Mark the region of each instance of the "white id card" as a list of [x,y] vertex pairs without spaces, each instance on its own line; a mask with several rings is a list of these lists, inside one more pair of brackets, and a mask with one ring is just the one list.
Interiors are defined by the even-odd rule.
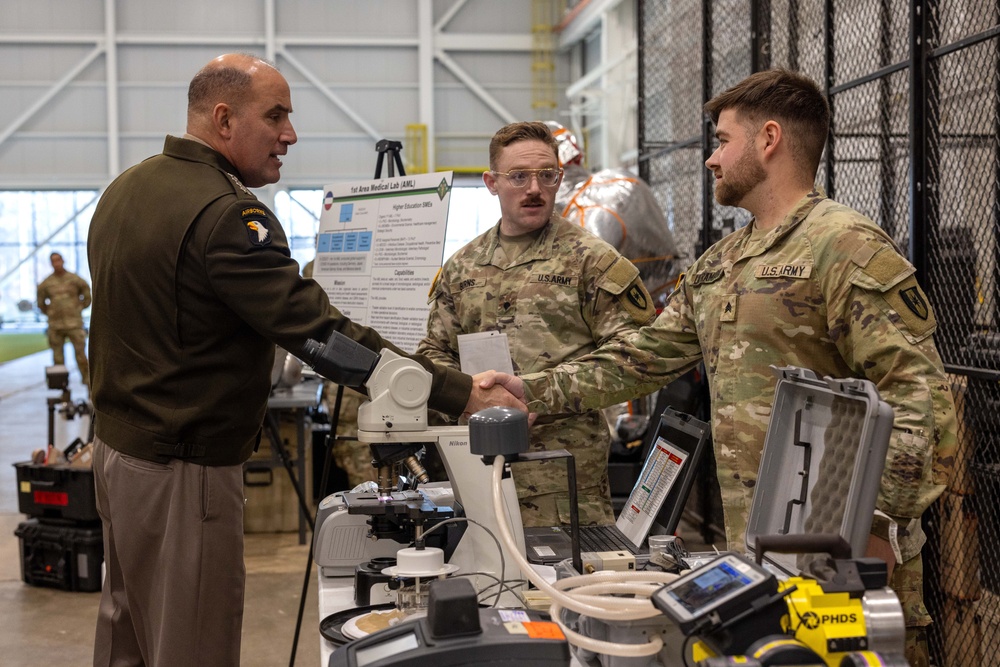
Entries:
[[473,375],[489,370],[493,370],[513,375],[514,373],[509,348],[507,334],[494,331],[458,335],[458,342],[461,371],[467,374]]

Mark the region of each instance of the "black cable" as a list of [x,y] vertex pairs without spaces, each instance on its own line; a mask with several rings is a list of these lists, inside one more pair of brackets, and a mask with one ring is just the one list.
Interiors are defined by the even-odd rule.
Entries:
[[[692,635],[688,635],[682,645],[681,657],[684,667],[692,667],[687,657],[688,653],[688,649],[694,637],[693,633]],[[692,653],[693,655],[693,648]]]
[[789,624],[789,629],[792,637],[797,639],[797,634],[798,630],[804,623],[802,615],[797,608],[792,597],[790,595],[787,599],[788,604],[794,612],[798,622],[797,626],[793,629],[791,627],[791,614],[789,614],[790,619]]
[[493,606],[495,607],[500,596],[505,590],[515,596],[521,604],[527,608],[527,602],[519,592],[515,589],[523,586],[528,583],[525,579],[520,579],[508,581],[504,581],[489,573],[485,572],[474,572],[474,573],[455,575],[458,576],[485,576],[497,582],[478,591],[478,595],[482,596],[488,593],[492,588],[498,588],[498,592],[494,594],[494,602]]
[[[442,521],[423,533],[422,538],[440,527],[454,522],[465,521],[473,524],[484,530],[493,540],[498,550],[500,561],[500,573],[502,577],[506,570],[504,553],[501,545],[494,533],[480,523],[467,517],[454,517]],[[494,607],[499,603],[499,594],[494,603]],[[523,597],[515,595],[523,603]]]

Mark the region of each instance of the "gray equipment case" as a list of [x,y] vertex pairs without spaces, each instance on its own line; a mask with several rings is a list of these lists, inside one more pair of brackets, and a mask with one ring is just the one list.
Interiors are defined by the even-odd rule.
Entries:
[[[752,556],[757,535],[834,533],[840,535],[851,545],[852,559],[865,555],[893,423],[893,409],[880,399],[875,385],[866,379],[819,379],[813,371],[799,367],[771,367],[778,377],[772,412],[767,432],[746,532],[746,545]],[[790,575],[800,574],[811,559],[803,555],[768,553],[767,560]]]

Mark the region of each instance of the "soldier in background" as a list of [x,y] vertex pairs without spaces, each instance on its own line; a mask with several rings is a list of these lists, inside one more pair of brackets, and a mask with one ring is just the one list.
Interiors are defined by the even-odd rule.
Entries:
[[75,353],[76,360],[84,386],[89,386],[90,377],[86,349],[86,335],[81,312],[90,305],[92,300],[90,286],[83,278],[65,269],[63,257],[57,252],[53,252],[49,257],[54,272],[39,284],[37,290],[37,302],[39,310],[48,318],[47,339],[53,353],[54,364],[61,365],[65,364],[64,353],[64,346],[67,339],[72,343]]
[[884,231],[860,213],[827,198],[813,185],[829,128],[829,108],[821,91],[811,79],[785,69],[757,72],[707,103],[706,109],[716,123],[718,147],[705,164],[715,174],[715,197],[722,205],[743,207],[753,215],[751,223],[712,246],[690,267],[655,322],[624,342],[618,340],[552,371],[497,379],[516,392],[523,386],[530,411],[542,414],[596,409],[654,391],[703,361],[709,378],[714,446],[729,549],[741,551],[777,382],[769,365],[809,367],[819,376],[868,378],[894,411],[894,423],[867,554],[888,562],[891,586],[900,598],[906,622],[906,657],[912,667],[928,666],[925,628],[931,621],[922,599],[921,514],[943,492],[950,475],[957,434],[956,415],[949,382],[933,340],[937,320],[914,276],[915,270]]
[[[497,225],[468,244],[447,261],[432,288],[427,334],[417,351],[439,364],[460,367],[458,335],[485,331],[506,333],[515,373],[539,372],[590,352],[603,343],[621,338],[652,320],[656,310],[635,266],[606,242],[579,226],[552,213],[561,177],[556,142],[546,124],[539,122],[521,122],[502,127],[490,142],[490,169],[482,176],[489,191],[500,198],[501,218]],[[614,520],[608,477],[608,457],[612,435],[599,409],[572,416],[551,414],[537,421],[531,431],[531,447],[536,450],[568,449],[575,457],[581,523],[609,523]],[[564,460],[512,464],[524,526],[568,524],[569,508]]]

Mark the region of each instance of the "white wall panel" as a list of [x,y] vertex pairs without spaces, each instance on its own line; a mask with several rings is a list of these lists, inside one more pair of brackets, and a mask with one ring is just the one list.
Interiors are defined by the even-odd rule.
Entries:
[[[485,163],[488,138],[508,118],[531,118],[531,0],[192,0],[165,2],[143,0],[0,0],[0,189],[34,187],[100,187],[125,168],[161,150],[164,134],[184,132],[187,84],[194,73],[212,57],[232,50],[275,55],[275,61],[292,84],[293,120],[301,140],[292,149],[283,172],[282,187],[317,187],[330,181],[371,177],[376,157],[373,135],[402,141],[407,124],[425,122],[432,128],[438,165],[476,167]],[[439,55],[432,68],[420,69],[421,52],[426,58]],[[439,62],[443,58],[462,70],[459,77]]]
[[[213,0],[207,1],[189,0],[161,2],[150,0],[116,0],[115,5],[117,31],[130,35],[175,33],[186,36],[196,36],[243,35],[248,38],[259,37],[264,29],[265,4],[263,0]],[[103,6],[100,11],[103,16]]]
[[42,134],[72,132],[102,132],[106,129],[103,119],[106,108],[106,100],[103,87],[98,87],[92,84],[81,84],[68,87],[41,110],[26,122],[23,128],[25,132]]
[[413,0],[367,0],[356,2],[321,0],[300,0],[286,4],[282,2],[278,14],[278,31],[286,35],[319,36],[348,36],[373,35],[390,37],[407,36],[415,38],[418,6]]
[[103,31],[104,0],[2,0],[2,29],[4,33],[27,34],[44,34],[67,31],[79,32],[84,31]]

